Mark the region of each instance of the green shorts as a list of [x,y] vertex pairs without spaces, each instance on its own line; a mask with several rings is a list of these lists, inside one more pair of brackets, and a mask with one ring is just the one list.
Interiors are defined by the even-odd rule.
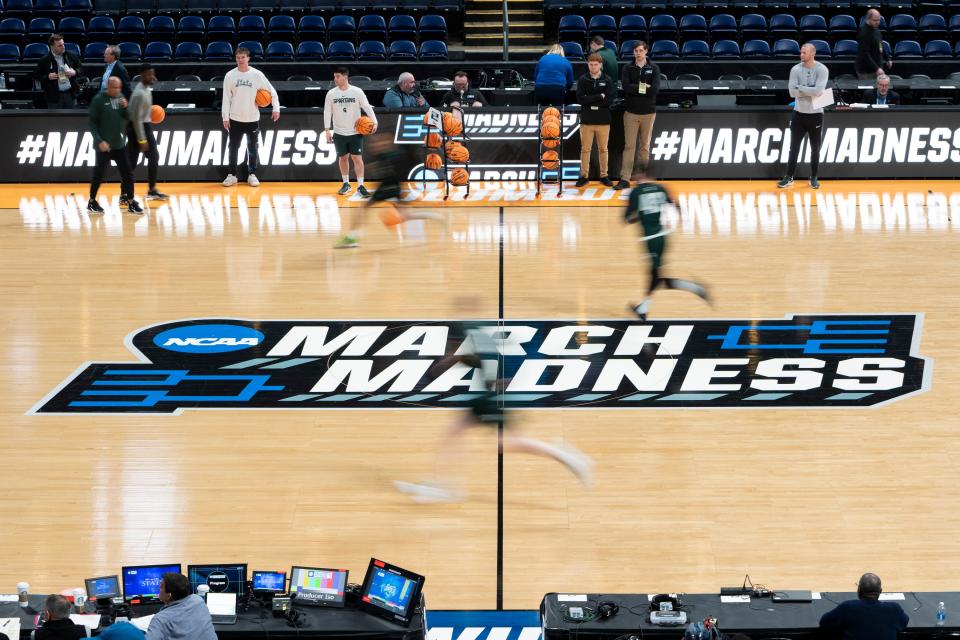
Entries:
[[353,155],[361,155],[363,147],[363,136],[358,134],[350,135],[341,135],[333,132],[333,141],[337,156],[341,157],[348,154]]

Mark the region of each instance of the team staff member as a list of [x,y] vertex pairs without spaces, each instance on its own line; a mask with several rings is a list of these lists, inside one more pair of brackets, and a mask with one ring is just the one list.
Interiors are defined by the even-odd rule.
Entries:
[[463,71],[457,71],[454,76],[452,89],[444,94],[441,104],[445,108],[460,107],[458,108],[471,107],[477,108],[489,105],[480,90],[470,88],[468,74]]
[[123,97],[129,100],[132,94],[132,90],[128,72],[120,59],[121,53],[121,48],[117,45],[109,45],[104,51],[105,70],[102,76],[101,83],[101,90],[107,86],[107,80],[111,77],[116,77],[120,79],[122,84],[122,93]]
[[246,47],[238,47],[235,54],[237,66],[226,74],[223,83],[222,119],[224,129],[229,132],[229,173],[222,184],[226,187],[237,185],[237,156],[242,139],[246,134],[247,146],[248,184],[253,187],[259,186],[260,182],[255,174],[258,167],[259,133],[260,110],[256,103],[256,95],[259,90],[268,90],[272,97],[272,121],[277,122],[281,114],[278,93],[262,72],[249,65],[250,53]]
[[402,72],[398,78],[397,84],[386,92],[383,99],[383,106],[390,109],[413,108],[428,106],[425,99],[420,93],[417,87],[415,78],[412,73],[406,72]]
[[880,579],[875,573],[865,573],[858,582],[857,600],[849,600],[840,604],[831,611],[823,615],[819,623],[820,628],[833,633],[839,633],[842,640],[896,640],[899,633],[905,630],[910,619],[897,602],[878,600],[883,588]]
[[611,118],[610,107],[613,101],[614,83],[613,79],[603,73],[603,61],[600,55],[593,53],[587,59],[588,72],[578,79],[576,93],[578,102],[581,106],[580,126],[581,148],[580,161],[581,165],[580,174],[575,186],[581,187],[587,184],[590,166],[590,158],[594,140],[596,140],[599,158],[601,181],[605,186],[613,186],[608,174],[608,144]]
[[566,60],[562,45],[555,44],[550,47],[545,55],[540,58],[535,67],[535,84],[534,89],[536,101],[538,105],[546,106],[550,105],[559,107],[563,105],[567,93],[574,84],[574,77],[571,63]]
[[156,80],[155,71],[152,65],[145,62],[141,67],[140,74],[140,82],[136,84],[130,101],[129,108],[130,119],[128,127],[128,142],[127,149],[131,168],[135,171],[141,152],[145,155],[149,164],[148,169],[149,190],[146,196],[146,200],[167,200],[167,195],[158,191],[156,187],[157,183],[159,156],[156,140],[152,128],[151,116],[152,102],[152,86]]
[[343,183],[337,194],[345,195],[351,191],[349,180],[349,160],[352,159],[358,183],[357,193],[364,197],[369,197],[369,191],[364,187],[363,138],[355,129],[355,124],[360,115],[366,115],[373,121],[375,134],[378,123],[376,115],[363,90],[349,84],[349,70],[342,66],[334,69],[333,75],[335,86],[326,94],[323,115],[327,142],[334,144]]
[[[602,58],[603,73],[611,78],[615,83],[618,82],[620,77],[619,68],[615,52],[606,46],[604,38],[600,35],[596,35],[591,38],[590,45],[590,52],[598,54]],[[614,97],[616,97],[616,91],[614,91]]]
[[629,179],[633,174],[636,149],[639,138],[640,172],[646,172],[649,159],[649,149],[656,113],[656,100],[660,85],[660,71],[658,66],[647,59],[648,45],[643,41],[638,41],[634,47],[634,63],[626,65],[621,73],[621,83],[625,104],[623,118],[625,145],[621,163],[620,181],[613,188],[618,189],[628,188],[630,184]]
[[34,631],[33,636],[34,640],[79,640],[87,637],[86,627],[74,623],[70,617],[72,605],[64,596],[55,594],[47,597],[45,604],[46,622]]
[[118,77],[109,77],[105,88],[92,99],[89,108],[89,125],[97,151],[87,210],[90,213],[104,213],[103,209],[96,200],[105,172],[111,161],[115,162],[121,177],[121,206],[126,206],[130,213],[142,214],[143,210],[134,198],[134,179],[125,148],[127,141],[125,134],[128,118],[127,100],[121,95],[122,83]]
[[801,62],[791,69],[788,85],[790,95],[795,98],[794,112],[790,124],[791,138],[787,173],[776,186],[783,188],[792,186],[801,144],[806,135],[809,140],[811,163],[810,187],[819,189],[820,184],[817,176],[822,135],[823,119],[823,108],[813,106],[813,98],[820,96],[824,91],[829,78],[828,68],[815,60],[816,49],[812,43],[806,43],[801,47],[800,56]]
[[191,593],[190,583],[186,577],[178,573],[165,573],[162,578],[159,591],[159,597],[164,606],[151,620],[146,633],[146,640],[217,640],[210,613],[205,603],[199,595]]
[[77,77],[82,64],[79,58],[72,53],[66,51],[63,36],[59,34],[53,34],[48,38],[49,53],[39,59],[35,71],[35,76],[40,84],[45,96],[47,109],[70,109],[76,107],[76,96],[79,91]]
[[892,67],[892,61],[883,49],[882,34],[879,28],[881,20],[881,14],[875,9],[869,9],[866,14],[860,27],[858,37],[858,50],[855,65],[858,78],[863,79],[874,79],[886,75],[886,71]]
[[873,105],[898,105],[901,101],[898,93],[890,88],[891,82],[889,76],[885,75],[877,78],[874,89],[865,91],[863,95],[863,102]]

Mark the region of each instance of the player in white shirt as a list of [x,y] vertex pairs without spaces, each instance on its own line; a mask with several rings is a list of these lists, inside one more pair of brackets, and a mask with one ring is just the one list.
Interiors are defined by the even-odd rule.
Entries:
[[272,121],[277,122],[280,116],[280,105],[278,95],[275,89],[262,72],[249,65],[250,53],[246,47],[238,47],[235,54],[237,67],[226,74],[223,83],[222,119],[224,128],[229,134],[229,173],[222,186],[229,187],[237,184],[237,156],[243,136],[247,135],[247,145],[248,185],[255,187],[259,185],[259,181],[255,174],[258,166],[259,126],[260,112],[256,102],[256,94],[260,89],[269,91],[272,97]]
[[354,124],[363,113],[373,121],[375,134],[378,123],[373,109],[362,90],[349,84],[349,70],[345,67],[336,67],[333,76],[335,87],[326,93],[323,116],[327,142],[335,145],[343,184],[337,194],[344,195],[350,192],[348,154],[353,161],[354,169],[358,182],[357,193],[364,197],[369,197],[369,193],[364,185],[363,138],[355,129]]

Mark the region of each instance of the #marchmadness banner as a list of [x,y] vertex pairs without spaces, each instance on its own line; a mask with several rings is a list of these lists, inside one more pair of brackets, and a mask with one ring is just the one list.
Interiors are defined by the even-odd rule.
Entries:
[[[830,112],[825,115],[820,178],[955,178],[960,157],[960,112],[945,111],[893,110]],[[715,112],[661,109],[657,115],[650,149],[652,171],[661,179],[771,179],[782,175],[789,148],[789,110]],[[94,146],[85,114],[40,114],[18,111],[0,113],[0,123],[7,134],[0,139],[0,182],[83,182],[89,180],[94,160]],[[471,180],[508,181],[536,179],[538,114],[531,110],[489,108],[466,114]],[[325,142],[321,112],[291,109],[276,123],[262,117],[259,177],[272,181],[340,181],[333,145]],[[156,125],[162,181],[220,181],[226,175],[227,138],[218,113],[170,111],[162,125]],[[420,114],[380,114],[380,130],[389,133],[407,151],[403,173],[412,180],[437,178],[436,173],[423,168],[425,128]],[[567,112],[562,127],[564,180],[575,180],[579,173],[579,114]],[[621,124],[615,121],[611,138],[612,165],[617,167],[622,148]],[[806,175],[809,150],[805,149],[799,175]],[[136,177],[145,178],[145,168],[140,167]]]
[[196,319],[157,324],[128,335],[127,346],[140,362],[97,362],[85,364],[33,408],[31,413],[178,413],[184,409],[410,409],[467,407],[485,393],[488,371],[504,382],[497,398],[507,408],[862,408],[879,406],[928,389],[932,364],[918,354],[922,316],[910,314],[792,316],[781,320],[658,320],[653,322],[546,320],[477,321],[475,330],[487,334],[491,349],[481,370],[450,356],[472,352],[470,338],[459,343],[453,336],[462,335],[450,321],[255,321],[232,319]]

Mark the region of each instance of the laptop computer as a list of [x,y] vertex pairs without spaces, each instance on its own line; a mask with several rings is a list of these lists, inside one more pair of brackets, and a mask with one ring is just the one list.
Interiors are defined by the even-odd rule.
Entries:
[[213,624],[227,625],[236,624],[237,620],[236,608],[237,606],[237,593],[221,593],[209,592],[206,597],[206,602]]
[[808,590],[778,590],[773,593],[771,599],[774,602],[783,602],[788,603],[792,602],[797,603],[807,603],[812,602],[812,592]]

